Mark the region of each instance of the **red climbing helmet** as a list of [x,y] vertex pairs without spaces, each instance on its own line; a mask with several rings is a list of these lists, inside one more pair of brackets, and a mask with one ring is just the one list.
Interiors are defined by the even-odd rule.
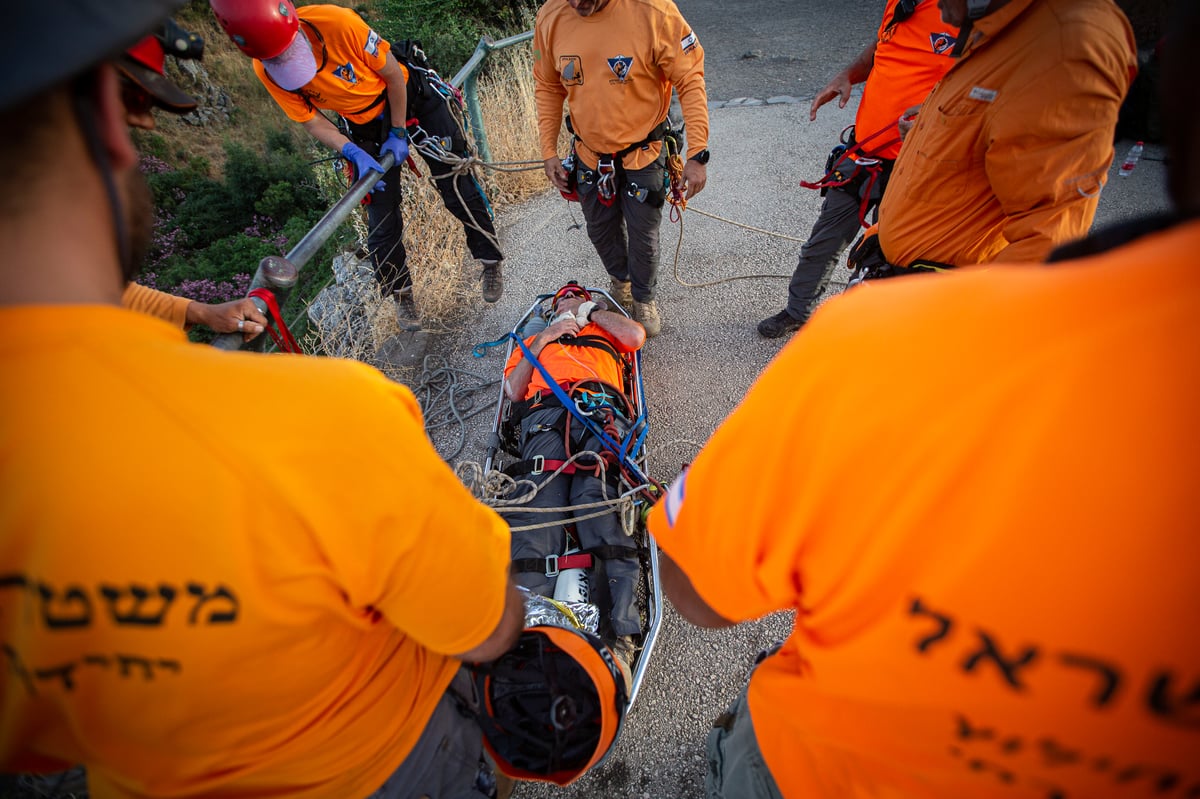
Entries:
[[549,782],[565,787],[602,760],[618,737],[628,705],[626,683],[609,649],[592,633],[546,624],[525,629],[514,648],[494,662],[472,667],[481,702],[484,746],[502,773],[516,779]]
[[589,291],[574,280],[570,280],[554,294],[551,303],[551,308],[556,307],[560,299],[572,295],[582,297],[585,301],[589,301],[593,298]]
[[299,20],[292,0],[210,0],[210,5],[220,25],[243,53],[255,59],[264,60],[274,58],[284,52],[295,38],[299,28]]

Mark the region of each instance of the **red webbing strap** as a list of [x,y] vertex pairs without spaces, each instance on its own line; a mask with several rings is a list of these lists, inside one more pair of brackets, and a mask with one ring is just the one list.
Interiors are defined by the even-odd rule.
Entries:
[[247,297],[261,299],[267,306],[269,315],[273,324],[268,325],[268,331],[276,345],[279,349],[289,353],[298,354],[304,354],[283,320],[281,315],[281,311],[273,292],[263,286],[249,291]]
[[[889,124],[871,134],[861,141],[857,141],[854,145],[846,150],[838,160],[838,162],[862,152],[865,145],[892,129],[895,125]],[[812,182],[801,180],[800,185],[805,188],[814,189],[836,188],[844,185],[850,181],[834,181],[832,169],[816,182]],[[878,146],[878,149],[883,149],[902,140],[898,136]]]

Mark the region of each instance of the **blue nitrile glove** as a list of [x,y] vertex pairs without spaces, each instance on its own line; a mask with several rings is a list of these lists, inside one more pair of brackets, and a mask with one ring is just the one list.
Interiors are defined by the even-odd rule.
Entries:
[[409,147],[407,139],[407,135],[397,128],[392,128],[389,136],[385,142],[380,146],[380,153],[381,157],[388,153],[392,153],[395,159],[394,166],[400,166],[405,162],[409,154]]
[[[352,162],[355,168],[356,181],[369,171],[375,171],[382,176],[383,169],[379,162],[360,147],[352,142],[347,142],[342,148],[341,153],[345,158]],[[385,188],[384,180],[379,180],[371,191],[379,191]]]

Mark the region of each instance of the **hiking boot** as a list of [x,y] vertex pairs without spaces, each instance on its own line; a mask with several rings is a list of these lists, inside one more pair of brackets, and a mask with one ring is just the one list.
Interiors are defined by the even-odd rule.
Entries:
[[619,636],[609,648],[614,656],[614,660],[625,682],[626,696],[632,693],[633,684],[632,675],[632,668],[636,656],[637,648],[631,636]]
[[482,284],[482,298],[489,303],[495,303],[501,298],[503,291],[503,279],[501,261],[481,261],[483,269],[481,278]]
[[630,281],[623,281],[611,279],[609,293],[612,298],[616,302],[626,310],[630,310],[633,306],[632,287]]
[[633,301],[633,318],[642,324],[648,338],[658,335],[661,330],[662,322],[654,299],[645,302]]
[[758,331],[764,338],[773,339],[792,334],[803,326],[804,320],[795,319],[786,309],[760,322],[757,326]]
[[396,305],[396,315],[398,325],[402,331],[414,332],[421,330],[421,324],[411,286],[394,293]]

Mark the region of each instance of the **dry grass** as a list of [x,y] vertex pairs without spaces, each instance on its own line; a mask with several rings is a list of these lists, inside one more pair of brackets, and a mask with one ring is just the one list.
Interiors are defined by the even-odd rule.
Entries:
[[[247,58],[232,45],[205,4],[197,3],[198,12],[189,7],[184,24],[204,37],[207,44],[203,67],[214,93],[170,64],[171,76],[186,90],[195,94],[205,108],[229,108],[228,122],[218,116],[203,128],[186,124],[167,114],[158,115],[159,134],[166,140],[168,150],[182,161],[188,156],[204,155],[212,165],[212,177],[221,176],[225,141],[230,138],[251,144],[265,141],[269,133],[285,129],[307,148],[313,161],[331,155],[286,118],[255,76]],[[467,254],[461,224],[446,210],[422,160],[417,157],[422,179],[405,170],[403,211],[408,260],[425,329],[435,332],[452,330],[461,318],[459,309],[478,301],[479,265]],[[527,42],[489,55],[488,75],[480,81],[479,94],[493,162],[528,162],[529,171],[501,171],[475,166],[475,175],[485,189],[500,224],[505,206],[521,202],[549,188],[541,166],[533,91],[531,45]],[[355,357],[366,362],[398,331],[392,300],[371,300],[372,333],[355,344]],[[345,193],[347,186],[337,184],[325,163],[313,167],[326,195],[335,199]],[[351,215],[360,249],[366,247],[365,211]],[[335,4],[354,7],[352,0],[332,0]],[[328,264],[310,264],[307,268],[328,269]]]

